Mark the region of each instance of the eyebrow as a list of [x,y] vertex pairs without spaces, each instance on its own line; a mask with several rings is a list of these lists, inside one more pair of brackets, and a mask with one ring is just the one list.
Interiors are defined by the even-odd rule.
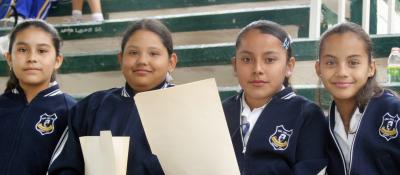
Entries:
[[[21,41],[20,41],[15,44],[17,45],[30,45],[28,43]],[[50,47],[50,45],[49,44],[41,43],[37,45],[39,46],[43,47],[41,46]]]
[[[251,54],[249,55],[254,54],[252,52],[245,50],[241,51],[240,50],[239,54]],[[264,53],[262,54],[264,55],[275,54],[278,52],[274,51],[268,51]]]
[[[133,45],[129,45],[125,47],[128,48],[126,49],[132,48],[136,49],[140,47]],[[153,49],[160,50],[160,48],[152,46],[150,46],[149,49]]]
[[[361,57],[361,55],[355,54],[351,55],[350,55],[345,58],[350,58]],[[322,57],[326,57],[335,58],[336,60],[337,57],[333,55],[329,54],[325,54],[327,55],[323,55]]]
[[329,54],[324,54],[326,55],[322,55],[322,57],[326,57],[335,58],[336,60],[337,57],[333,55]]
[[354,58],[361,57],[361,55],[355,54],[349,56],[346,58]]

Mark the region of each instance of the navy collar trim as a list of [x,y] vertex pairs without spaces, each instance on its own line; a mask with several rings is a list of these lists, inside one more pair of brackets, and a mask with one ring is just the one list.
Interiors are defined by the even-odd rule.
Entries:
[[[42,91],[38,94],[38,96],[47,97],[51,97],[63,94],[63,93],[60,89],[58,84],[55,80],[54,82],[50,83],[50,87]],[[10,93],[18,95],[21,94],[25,95],[23,89],[19,86],[18,86],[10,91],[12,92]]]
[[[272,97],[274,99],[279,98],[277,99],[288,100],[298,95],[296,95],[296,94],[291,87],[285,87],[284,89],[277,93]],[[239,94],[236,96],[236,100],[240,100],[243,94],[243,90],[240,90]]]
[[[135,96],[137,92],[136,92],[130,87],[128,83],[126,83],[121,92],[121,96],[124,97],[128,98],[133,97]],[[151,90],[162,89],[172,86],[173,85],[167,82],[168,81],[163,81],[163,82]]]

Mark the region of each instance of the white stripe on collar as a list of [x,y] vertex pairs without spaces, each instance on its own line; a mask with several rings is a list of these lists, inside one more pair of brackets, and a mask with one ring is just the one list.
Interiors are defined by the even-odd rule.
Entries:
[[[282,97],[281,98],[281,99],[286,100],[290,99],[291,98],[296,96],[297,95],[293,92],[290,93]],[[285,89],[285,86],[282,85],[282,87],[281,91]]]
[[296,96],[297,95],[293,92],[290,93],[282,97],[281,99],[287,100],[291,98]]
[[[43,96],[46,97],[59,95],[64,93],[59,89],[57,89]],[[14,94],[19,94],[19,92],[17,88],[15,88],[10,91]],[[50,83],[49,86],[50,87],[57,85],[58,85],[58,82],[54,81]]]
[[64,93],[59,89],[57,89],[43,96],[46,97],[50,97],[62,94]]
[[[43,96],[46,97],[50,97],[62,94],[64,93],[59,89],[55,89],[55,90]],[[49,86],[50,87],[57,85],[58,85],[58,82],[54,81],[50,83]]]
[[130,97],[126,90],[126,87],[125,87],[122,89],[121,96],[126,97]]
[[19,91],[15,88],[10,91],[14,94],[19,94]]

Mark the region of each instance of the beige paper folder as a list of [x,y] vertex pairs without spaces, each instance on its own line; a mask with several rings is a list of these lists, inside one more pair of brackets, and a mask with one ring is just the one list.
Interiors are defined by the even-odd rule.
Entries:
[[144,129],[152,150],[155,155],[157,155],[164,171],[168,175],[240,175],[239,170],[224,114],[219,96],[217,87],[214,78],[160,90],[151,91],[137,94],[135,99]]
[[81,146],[84,158],[85,166],[85,175],[126,175],[127,163],[128,154],[129,148],[129,137],[113,137],[110,131],[101,131],[99,136],[88,136],[80,137]]

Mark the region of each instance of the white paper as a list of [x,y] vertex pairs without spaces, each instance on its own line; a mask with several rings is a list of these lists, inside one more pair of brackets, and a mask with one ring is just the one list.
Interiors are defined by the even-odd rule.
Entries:
[[196,82],[164,89],[140,93],[135,96],[135,100],[152,152],[157,155],[163,168],[164,172],[168,175],[239,175],[240,173],[231,140],[228,128],[219,96],[217,87],[214,79],[208,79]]
[[99,136],[88,136],[80,137],[81,146],[84,158],[85,166],[85,175],[126,175],[127,164],[127,160],[129,148],[129,137],[112,137],[111,132],[109,131],[101,131]]

